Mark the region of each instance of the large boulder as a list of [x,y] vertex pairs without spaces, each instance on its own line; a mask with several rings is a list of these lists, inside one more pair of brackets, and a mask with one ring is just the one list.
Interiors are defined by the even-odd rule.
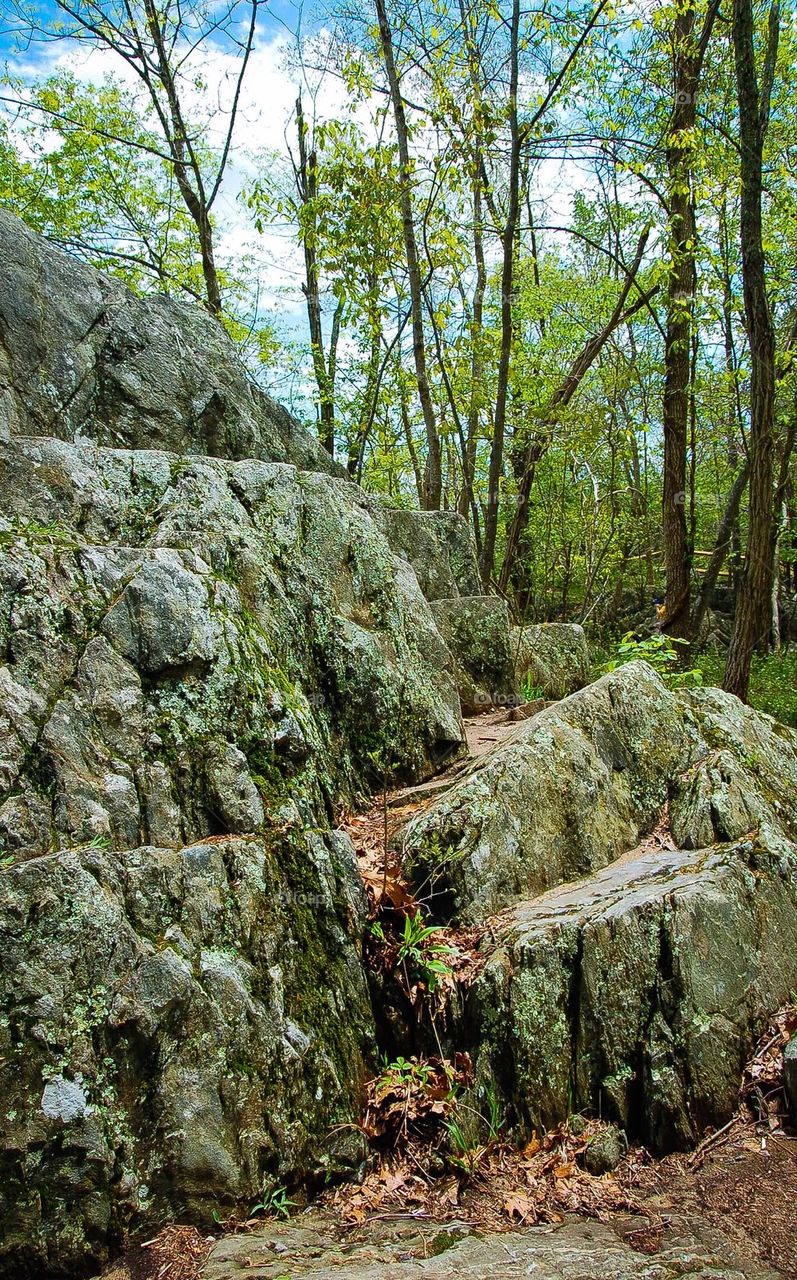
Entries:
[[181,458],[151,451],[119,451],[40,438],[0,446],[0,682],[0,836],[10,853],[27,856],[101,837],[118,847],[185,842],[213,834],[256,831],[287,819],[317,825],[347,794],[350,800],[384,764],[409,777],[423,772],[462,741],[459,706],[447,652],[409,565],[396,558],[349,483],[277,464]]
[[513,706],[519,701],[510,646],[509,616],[506,602],[498,597],[478,595],[432,600],[431,607],[438,629],[454,658],[454,672],[463,711],[467,715],[495,706]]
[[303,468],[343,474],[323,448],[251,380],[222,326],[201,308],[159,295],[139,297],[116,280],[54,249],[7,211],[0,210],[0,423],[0,439],[13,435],[57,436],[68,441],[83,436],[105,445],[289,462]]
[[584,629],[579,624],[547,623],[512,627],[511,644],[518,683],[534,691],[534,696],[553,699],[563,698],[587,684],[591,677],[590,657]]
[[347,1125],[356,1117],[374,1027],[359,952],[366,911],[353,848],[345,836],[272,832],[267,836],[213,838],[184,848],[78,849],[27,860],[0,873],[0,985],[3,1118],[0,1145],[0,1273],[12,1275],[71,1274],[104,1259],[134,1222],[156,1223],[176,1212],[203,1220],[259,1201],[268,1185],[347,1169],[358,1154]]
[[418,511],[375,504],[375,516],[394,550],[412,564],[424,595],[431,601],[458,596],[479,596],[481,586],[474,544],[465,518],[454,512]]
[[710,850],[653,852],[607,868],[575,886],[563,886],[511,911],[499,944],[475,984],[469,1009],[479,1080],[493,1080],[522,1125],[529,1128],[557,1122],[572,1109],[588,1108],[620,1122],[631,1135],[661,1152],[694,1144],[709,1124],[722,1125],[737,1105],[741,1071],[751,1049],[751,1028],[765,1027],[769,1013],[787,999],[797,983],[797,847],[785,858],[755,840]]
[[797,734],[717,689],[671,692],[645,663],[631,663],[520,725],[512,737],[431,803],[402,836],[402,850],[414,877],[434,890],[434,900],[485,932],[481,964],[456,1036],[472,1049],[479,1087],[502,1095],[519,1125],[528,1130],[560,1121],[572,1107],[595,1109],[660,1151],[692,1144],[708,1125],[726,1121],[736,1103],[741,1068],[770,1011],[789,1000],[797,983]]
[[532,897],[555,885],[603,867],[636,844],[641,833],[652,826],[668,794],[668,780],[689,764],[699,739],[680,700],[666,691],[647,664],[629,664],[571,697],[545,709],[519,725],[510,739],[464,776],[410,824],[402,842],[407,868],[419,881],[428,879],[453,902],[459,919],[474,924],[519,897]]

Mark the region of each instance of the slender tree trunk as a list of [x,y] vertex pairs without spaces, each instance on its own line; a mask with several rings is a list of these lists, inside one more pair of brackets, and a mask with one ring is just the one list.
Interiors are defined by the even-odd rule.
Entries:
[[307,144],[308,127],[304,117],[302,100],[300,95],[295,104],[298,137],[299,159],[296,181],[301,209],[300,225],[306,277],[302,289],[305,296],[314,373],[319,400],[319,418],[318,433],[320,442],[327,451],[334,456],[334,404],[325,357],[317,253],[317,240],[318,236],[316,206],[318,190],[317,156],[314,148],[308,152]]
[[734,530],[738,527],[738,515],[743,494],[749,478],[749,465],[746,461],[736,474],[726,501],[726,506],[718,526],[714,545],[707,569],[704,574],[692,615],[690,633],[697,640],[715,587],[727,555],[733,543]]
[[201,169],[195,152],[189,140],[182,111],[173,68],[164,37],[163,20],[153,0],[143,0],[148,33],[155,47],[157,62],[157,75],[165,93],[168,106],[168,121],[147,73],[142,76],[149,89],[151,99],[164,129],[174,161],[174,172],[179,189],[187,209],[197,228],[207,308],[212,315],[219,317],[222,311],[222,298],[215,261],[212,222]]
[[667,325],[665,349],[665,378],[662,419],[664,448],[662,514],[666,584],[665,610],[661,628],[673,636],[688,637],[690,624],[690,586],[692,554],[687,524],[687,463],[692,365],[691,355],[696,271],[696,232],[693,187],[694,130],[697,118],[697,93],[703,60],[718,6],[712,2],[699,39],[695,35],[695,0],[685,0],[674,21],[673,107],[667,151],[670,259],[667,296]]
[[747,551],[724,679],[724,688],[746,701],[749,685],[750,663],[754,648],[768,638],[770,617],[775,544],[775,525],[773,503],[774,441],[775,343],[767,291],[762,222],[762,186],[763,150],[778,40],[779,16],[776,0],[770,11],[768,45],[761,92],[758,85],[754,43],[754,20],[752,0],[733,0],[733,36],[741,151],[740,173],[741,181],[740,230],[745,313],[750,347],[751,369],[749,453],[750,461],[748,532]]
[[489,589],[494,567],[497,534],[510,370],[513,338],[513,298],[515,247],[519,218],[519,183],[521,142],[518,124],[518,96],[520,5],[519,0],[513,0],[510,37],[510,71],[509,104],[510,153],[508,210],[502,236],[501,313],[501,339],[494,420],[488,472],[488,488],[480,566],[481,576],[485,589]]
[[426,431],[427,455],[421,498],[422,508],[436,510],[440,508],[442,489],[442,455],[428,376],[423,321],[422,282],[414,221],[408,131],[391,30],[385,0],[375,0],[381,48],[388,81],[397,139],[400,165],[400,200],[412,317],[413,351],[419,397]]

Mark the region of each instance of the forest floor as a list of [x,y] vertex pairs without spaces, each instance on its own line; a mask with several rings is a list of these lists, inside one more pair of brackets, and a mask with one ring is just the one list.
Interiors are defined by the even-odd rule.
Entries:
[[333,1276],[354,1280],[402,1280],[406,1275],[488,1280],[533,1275],[539,1280],[673,1280],[677,1277],[721,1277],[728,1280],[794,1280],[797,1275],[797,1139],[771,1135],[763,1144],[757,1123],[740,1118],[702,1158],[680,1154],[656,1162],[634,1147],[620,1168],[595,1182],[613,1181],[629,1201],[629,1208],[590,1213],[565,1212],[559,1221],[529,1227],[501,1211],[511,1189],[501,1177],[475,1181],[448,1212],[433,1216],[420,1210],[412,1200],[387,1204],[358,1223],[340,1205],[313,1206],[284,1221],[269,1218],[231,1224],[225,1232],[204,1236],[192,1227],[170,1226],[105,1271],[103,1280],[328,1280]]

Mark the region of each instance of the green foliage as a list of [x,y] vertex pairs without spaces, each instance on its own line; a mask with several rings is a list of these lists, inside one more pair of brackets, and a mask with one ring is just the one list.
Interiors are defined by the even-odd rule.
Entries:
[[382,1071],[376,1081],[376,1091],[380,1093],[399,1088],[407,1090],[418,1088],[422,1090],[427,1089],[436,1078],[436,1074],[432,1067],[425,1063],[414,1058],[409,1060],[399,1055],[394,1061],[385,1063]]
[[253,1206],[250,1211],[250,1216],[261,1214],[282,1219],[290,1218],[290,1210],[297,1205],[297,1202],[289,1198],[286,1187],[277,1186],[264,1193],[262,1200]]
[[[797,650],[788,649],[762,657],[754,653],[752,660],[748,703],[756,709],[772,716],[784,724],[797,728]],[[700,655],[699,664],[705,684],[721,687],[724,673],[724,654],[712,651]]]
[[679,660],[679,653],[676,645],[688,643],[661,633],[639,640],[633,632],[628,632],[623,637],[616,650],[616,657],[604,664],[604,671],[612,671],[623,665],[636,660],[643,660],[650,665],[669,688],[692,687],[703,683],[702,671],[698,668],[685,670],[678,666]]
[[405,915],[403,931],[400,936],[398,950],[398,962],[412,967],[419,975],[426,985],[429,992],[435,991],[440,982],[451,975],[451,960],[454,949],[439,936],[444,931],[439,927],[425,925],[420,911],[416,916]]
[[521,693],[524,700],[529,702],[545,698],[545,691],[543,687],[535,684],[531,672],[527,672],[521,684]]

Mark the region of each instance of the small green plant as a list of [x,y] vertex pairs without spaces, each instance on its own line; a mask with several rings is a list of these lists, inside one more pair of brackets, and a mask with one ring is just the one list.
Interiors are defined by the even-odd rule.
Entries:
[[424,1062],[413,1059],[408,1060],[400,1056],[394,1062],[385,1062],[384,1067],[376,1082],[376,1087],[378,1094],[399,1088],[409,1090],[414,1088],[427,1089],[435,1078],[435,1073],[432,1067]]
[[268,1193],[263,1192],[263,1199],[252,1207],[249,1215],[253,1217],[258,1213],[283,1219],[289,1218],[291,1208],[295,1207],[297,1202],[289,1198],[286,1187],[280,1186],[272,1188]]
[[16,855],[7,853],[4,845],[0,844],[0,870],[9,868],[16,862]]
[[440,980],[452,974],[451,961],[454,954],[453,948],[438,936],[443,932],[439,926],[425,926],[421,912],[414,916],[409,915],[405,916],[403,932],[400,936],[397,961],[406,967],[407,963],[417,970],[431,993],[436,989]]
[[111,847],[112,842],[110,836],[106,834],[97,834],[89,841],[86,847],[93,850],[98,850],[102,851],[107,850]]
[[487,1096],[489,1114],[485,1115],[480,1111],[476,1111],[460,1100],[457,1101],[457,1109],[472,1112],[486,1131],[486,1141],[474,1143],[470,1141],[460,1120],[455,1113],[444,1123],[451,1151],[451,1163],[469,1178],[475,1175],[483,1159],[488,1153],[492,1145],[499,1141],[501,1129],[503,1125],[497,1096],[493,1089]]
[[609,672],[632,661],[643,660],[650,665],[669,688],[693,687],[703,684],[703,674],[697,667],[686,671],[678,666],[679,656],[676,646],[687,644],[685,640],[663,634],[656,634],[641,640],[632,632],[626,632],[616,650],[616,656],[604,664],[604,671]]
[[543,687],[534,683],[531,672],[527,672],[522,681],[521,686],[521,693],[524,700],[530,702],[540,700],[545,698],[545,691]]

